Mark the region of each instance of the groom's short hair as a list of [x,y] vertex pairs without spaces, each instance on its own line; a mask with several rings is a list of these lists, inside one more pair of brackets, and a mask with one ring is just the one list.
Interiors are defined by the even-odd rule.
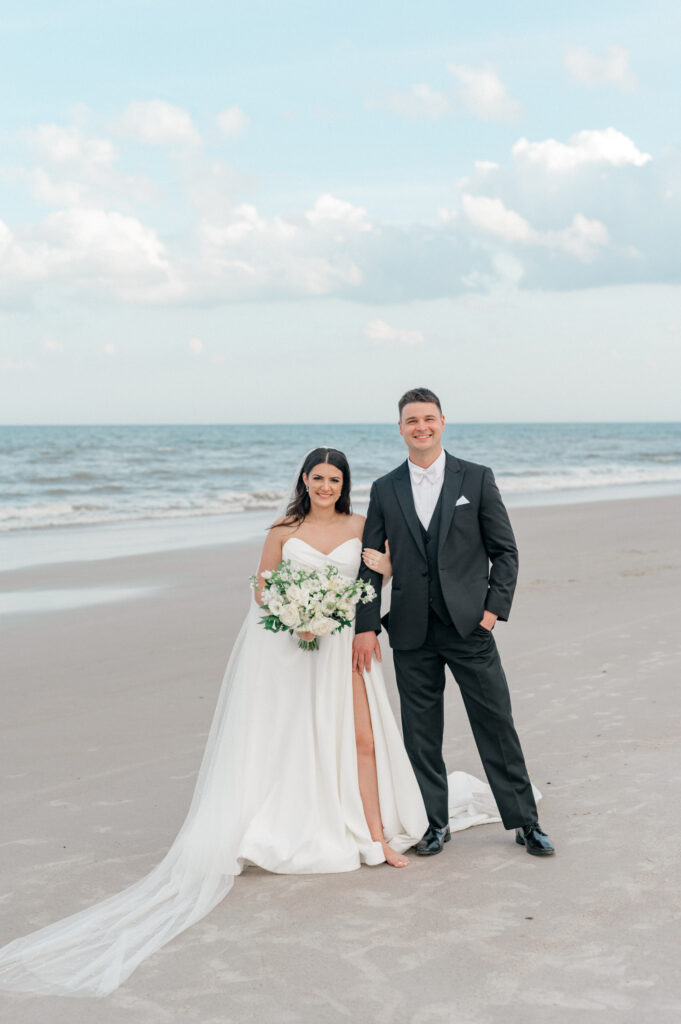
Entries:
[[442,415],[441,404],[439,398],[430,390],[426,388],[414,388],[404,393],[398,403],[399,416],[401,420],[402,410],[406,404],[417,402],[436,404]]

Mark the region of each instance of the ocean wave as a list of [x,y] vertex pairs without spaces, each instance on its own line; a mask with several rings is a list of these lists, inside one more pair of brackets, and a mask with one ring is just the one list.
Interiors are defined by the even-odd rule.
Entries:
[[661,469],[613,466],[609,469],[587,470],[580,467],[553,473],[546,473],[540,476],[530,473],[522,477],[505,473],[496,474],[496,481],[502,493],[525,493],[591,489],[626,486],[665,484],[681,482],[681,467],[672,469],[666,472]]
[[22,506],[0,506],[0,534],[19,530],[49,528],[57,526],[88,525],[209,516],[278,509],[283,499],[281,492],[256,493],[232,494],[221,501],[199,500],[193,501],[189,499],[164,506],[129,508],[57,502]]
[[[293,469],[316,438],[333,439],[349,458],[353,476],[352,505],[360,512],[367,506],[372,481],[406,458],[407,452],[393,425],[359,425],[209,426],[44,427],[0,428],[0,475],[4,482],[0,512],[0,533],[83,525],[163,520],[238,515],[264,521],[283,505]],[[503,496],[512,504],[538,504],[626,493],[680,489],[681,480],[681,424],[572,424],[458,425],[453,426],[452,449],[460,457],[493,466]]]
[[[211,495],[174,496],[164,504],[154,501],[151,496],[138,496],[136,505],[134,495],[128,496],[128,504],[115,504],[116,495],[110,503],[96,502],[61,501],[0,506],[0,533],[62,526],[133,522],[147,520],[162,520],[244,513],[279,509],[284,501],[284,491],[279,489],[261,490],[221,491]],[[681,469],[669,466],[666,470],[661,466],[656,469],[639,467],[624,468],[615,466],[609,470],[589,471],[583,467],[539,476],[534,472],[521,476],[511,473],[499,473],[496,478],[503,495],[524,495],[636,485],[640,486],[681,483]],[[362,482],[353,488],[352,499],[354,507],[367,505],[371,486],[370,482]]]

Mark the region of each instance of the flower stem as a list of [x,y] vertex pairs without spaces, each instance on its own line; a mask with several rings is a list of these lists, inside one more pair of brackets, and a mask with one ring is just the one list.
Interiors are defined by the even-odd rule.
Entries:
[[298,646],[302,649],[307,651],[311,651],[318,650],[319,646],[318,639],[316,638],[310,642],[299,638]]

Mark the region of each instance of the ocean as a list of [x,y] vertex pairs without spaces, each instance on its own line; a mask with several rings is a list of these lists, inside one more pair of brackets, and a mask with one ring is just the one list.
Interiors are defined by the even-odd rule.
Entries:
[[[124,550],[150,550],[260,535],[280,506],[302,454],[315,445],[331,445],[344,451],[351,464],[354,508],[365,511],[371,482],[406,458],[406,450],[395,424],[306,425],[240,425],[0,426],[0,567],[68,557],[101,557]],[[445,446],[458,456],[491,466],[508,507],[681,492],[681,423],[453,424],[446,425]]]

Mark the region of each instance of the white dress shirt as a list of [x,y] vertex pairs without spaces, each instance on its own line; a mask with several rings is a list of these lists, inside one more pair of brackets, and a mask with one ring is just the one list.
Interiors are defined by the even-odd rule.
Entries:
[[446,455],[443,449],[438,457],[427,469],[423,469],[408,460],[413,498],[417,515],[424,528],[428,528],[441,491],[444,479]]

